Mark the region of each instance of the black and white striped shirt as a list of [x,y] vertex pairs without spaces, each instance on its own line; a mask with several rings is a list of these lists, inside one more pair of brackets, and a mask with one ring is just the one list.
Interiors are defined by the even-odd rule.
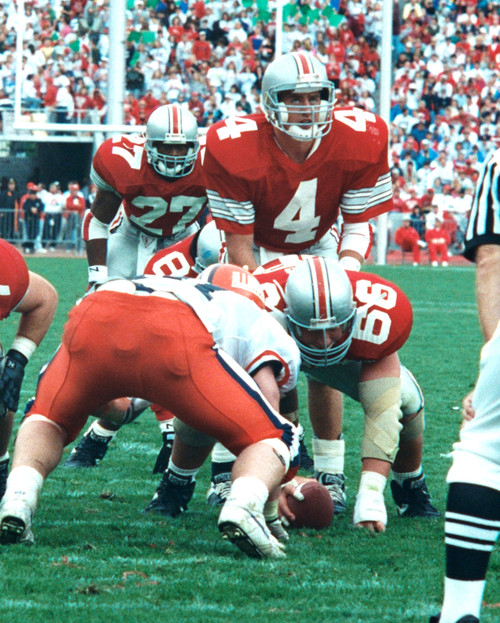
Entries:
[[485,161],[476,185],[476,189],[465,237],[465,247],[464,254],[467,259],[474,261],[477,247],[487,244],[495,244],[500,245],[500,149],[498,149]]

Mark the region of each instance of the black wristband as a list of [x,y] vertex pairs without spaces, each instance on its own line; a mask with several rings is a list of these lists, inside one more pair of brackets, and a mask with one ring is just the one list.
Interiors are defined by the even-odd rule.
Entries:
[[18,351],[14,349],[10,349],[7,353],[7,357],[8,357],[17,363],[19,363],[23,368],[27,365],[28,360],[23,354]]

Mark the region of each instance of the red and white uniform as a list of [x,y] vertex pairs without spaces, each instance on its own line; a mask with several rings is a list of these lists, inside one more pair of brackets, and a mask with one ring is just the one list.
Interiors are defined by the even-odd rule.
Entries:
[[28,289],[29,283],[29,272],[25,260],[19,252],[14,246],[0,238],[0,320],[7,318],[11,312],[17,307],[24,297]]
[[[361,272],[346,271],[353,289],[354,299],[358,310],[351,344],[345,359],[360,361],[377,361],[399,350],[407,340],[411,330],[413,317],[411,303],[399,287],[377,275]],[[297,254],[278,259],[256,269],[253,274],[263,286],[267,309],[285,312],[284,291],[289,274],[301,259]]]
[[334,109],[334,119],[330,132],[318,142],[305,162],[297,164],[284,154],[274,139],[273,127],[262,113],[226,119],[210,127],[206,137],[206,149],[202,157],[207,178],[207,193],[212,214],[220,229],[237,234],[253,234],[256,245],[272,251],[291,253],[309,250],[328,234],[340,215],[346,224],[364,222],[392,209],[392,189],[387,157],[388,132],[385,122],[374,114],[357,108],[348,107]]
[[297,346],[276,321],[246,298],[229,291],[215,291],[189,280],[143,277],[136,280],[110,280],[83,298],[71,311],[65,327],[61,345],[40,379],[34,404],[28,415],[41,414],[57,424],[66,433],[65,444],[74,440],[86,422],[88,414],[112,399],[127,395],[138,396],[169,408],[181,420],[199,431],[216,438],[236,454],[252,443],[269,438],[279,438],[289,447],[294,465],[298,447],[295,429],[268,404],[249,375],[268,362],[275,363],[277,380],[281,391],[287,392],[296,385],[300,358]]
[[[374,274],[346,271],[353,288],[355,301],[358,308],[351,345],[343,361],[335,365],[310,367],[302,363],[302,368],[307,376],[344,393],[359,402],[358,384],[360,380],[362,363],[379,360],[399,350],[407,340],[411,330],[413,316],[411,304],[405,294],[393,283]],[[282,257],[256,269],[253,274],[263,286],[266,306],[276,318],[285,323],[284,311],[285,307],[284,294],[286,283],[291,270],[301,261],[301,255],[292,255]],[[422,408],[424,403],[421,389],[409,370],[401,365],[402,401],[401,408],[404,416],[415,414]]]
[[108,240],[108,262],[109,275],[129,278],[142,273],[147,262],[158,249],[166,247],[191,234],[198,229],[197,221],[207,204],[205,178],[199,159],[190,175],[169,180],[156,173],[152,166],[148,164],[144,146],[146,138],[136,135],[111,137],[100,146],[93,159],[91,174],[91,180],[99,189],[114,192],[122,198],[121,217]]
[[198,275],[194,269],[196,250],[196,240],[199,232],[196,233],[164,249],[159,250],[149,261],[144,270],[144,275],[187,277],[195,278]]

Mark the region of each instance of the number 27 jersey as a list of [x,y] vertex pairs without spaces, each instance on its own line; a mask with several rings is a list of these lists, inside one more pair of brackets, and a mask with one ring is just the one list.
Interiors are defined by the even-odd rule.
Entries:
[[92,162],[91,179],[99,189],[116,192],[123,200],[123,208],[128,219],[139,229],[152,236],[158,237],[169,236],[182,232],[198,219],[207,202],[205,187],[205,180],[199,158],[191,174],[186,176],[168,180],[157,173],[148,162],[144,146],[145,138],[139,135],[123,136],[109,138],[98,149]]

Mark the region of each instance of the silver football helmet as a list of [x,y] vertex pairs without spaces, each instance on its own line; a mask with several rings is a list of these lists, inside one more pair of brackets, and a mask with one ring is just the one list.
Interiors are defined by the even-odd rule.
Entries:
[[[344,358],[351,344],[356,314],[356,305],[354,301],[352,286],[346,273],[336,261],[326,258],[305,255],[303,260],[290,272],[285,289],[285,313],[290,333],[297,343],[304,362],[312,366],[337,364]],[[315,332],[321,332],[323,344],[319,345],[306,344],[301,341],[304,329]],[[330,344],[326,333],[328,329],[342,329],[341,335],[335,342]]]
[[[147,155],[148,163],[152,165],[156,172],[163,176],[171,178],[178,178],[188,175],[193,170],[199,149],[198,132],[198,127],[196,119],[191,112],[183,109],[177,104],[168,104],[155,109],[147,121],[145,150]],[[171,155],[163,153],[158,149],[159,145],[174,146],[187,146],[187,152],[182,155]]]
[[194,268],[195,272],[200,273],[206,268],[211,265],[219,262],[220,254],[224,244],[224,233],[216,227],[215,221],[210,221],[200,230],[196,243],[196,255]]
[[[292,52],[279,57],[269,64],[264,74],[262,84],[262,105],[267,118],[271,124],[293,138],[302,141],[315,139],[326,135],[330,130],[332,122],[332,113],[335,101],[334,84],[328,80],[325,67],[317,58],[305,52]],[[283,92],[306,93],[320,92],[320,104],[314,105],[300,105],[286,106],[282,101]],[[288,123],[289,116],[291,113],[306,114],[312,113],[311,120]]]

